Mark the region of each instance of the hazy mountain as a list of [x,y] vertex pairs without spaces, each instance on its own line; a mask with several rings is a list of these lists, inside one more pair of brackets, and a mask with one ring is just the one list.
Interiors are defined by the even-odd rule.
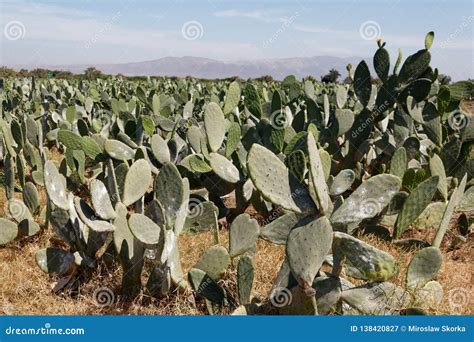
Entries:
[[[121,74],[129,76],[176,76],[180,77],[191,76],[211,79],[238,76],[245,79],[269,75],[276,79],[282,79],[286,76],[292,74],[299,78],[311,75],[318,78],[333,68],[337,69],[342,75],[341,80],[347,76],[346,66],[350,63],[355,67],[364,58],[358,57],[343,58],[328,56],[317,56],[315,57],[304,57],[273,59],[264,59],[249,61],[220,61],[212,59],[196,57],[167,57],[149,61],[114,64],[100,64],[49,66],[42,66],[49,69],[66,70],[76,73],[81,73],[88,67],[93,66],[105,73],[112,74]],[[31,70],[31,66],[21,66]]]

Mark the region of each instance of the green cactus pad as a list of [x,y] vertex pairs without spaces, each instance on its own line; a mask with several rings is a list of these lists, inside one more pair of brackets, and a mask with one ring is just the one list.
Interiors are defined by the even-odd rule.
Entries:
[[372,315],[392,315],[397,313],[400,308],[407,307],[411,300],[410,294],[402,288],[390,282],[384,282],[380,283],[371,283],[348,289],[343,291],[341,296],[342,300],[353,308],[356,309],[359,314]]
[[319,218],[315,218],[310,216],[299,221],[289,233],[287,242],[286,251],[290,268],[293,275],[303,289],[309,289],[314,279],[331,247],[333,236],[332,227],[327,217],[323,216]]
[[45,249],[38,250],[35,255],[36,262],[40,269],[46,273],[51,274],[64,274],[71,270],[74,264],[74,255],[71,253],[62,249],[56,248],[43,248]]
[[410,194],[405,201],[401,211],[398,215],[395,225],[393,235],[395,239],[399,238],[402,233],[416,220],[425,209],[431,201],[437,189],[439,178],[438,176],[433,176],[418,185]]
[[288,237],[289,233],[291,230],[301,218],[301,216],[294,213],[287,213],[276,219],[262,228],[260,234],[260,238],[273,243],[277,244],[282,245],[286,244]]
[[104,145],[104,149],[109,155],[109,156],[113,158],[121,161],[133,159],[135,155],[135,151],[127,145],[117,140],[111,140],[109,139],[105,141]]
[[170,276],[173,283],[178,286],[182,286],[184,278],[181,262],[179,250],[179,242],[178,237],[173,230],[166,230],[165,233],[165,237],[164,256],[162,256],[162,261],[166,261],[170,271]]
[[298,213],[314,211],[314,207],[307,191],[289,171],[281,160],[274,154],[263,146],[257,144],[253,144],[247,158],[247,165],[248,171],[256,189],[261,193],[263,197],[271,202],[284,208]]
[[331,223],[338,225],[347,225],[360,222],[365,219],[374,217],[380,213],[390,202],[393,197],[398,193],[401,185],[401,180],[395,176],[387,174],[381,174],[370,178],[359,186],[344,202],[338,209],[334,211],[331,217]]
[[211,247],[204,252],[200,257],[198,261],[194,266],[194,268],[202,270],[214,280],[217,281],[222,277],[227,268],[230,264],[231,260],[228,252],[226,248],[222,246],[217,245]]
[[397,176],[401,179],[403,179],[403,177],[407,168],[407,156],[406,151],[404,147],[399,147],[394,153],[391,160],[390,165],[390,174]]
[[82,139],[82,150],[84,151],[85,155],[94,160],[103,152],[102,148],[100,146],[94,138],[89,136],[83,136]]
[[248,110],[252,114],[258,118],[261,118],[263,110],[262,111],[262,106],[258,92],[256,88],[253,84],[249,83],[247,83],[247,84],[243,90],[243,93],[245,106]]
[[219,210],[214,204],[215,203],[209,201],[197,203],[191,198],[189,202],[188,214],[185,223],[184,227],[184,231],[189,232],[195,233],[207,230],[214,229],[218,228],[217,218]]
[[137,240],[147,245],[154,245],[159,243],[161,231],[162,230],[158,225],[145,215],[135,213],[130,216],[129,220],[129,224],[130,230]]
[[474,210],[474,186],[472,186],[467,189],[462,197],[462,198],[457,207],[458,210],[464,212]]
[[18,228],[17,224],[4,218],[0,218],[0,246],[4,245],[12,241],[17,237],[18,233]]
[[225,154],[227,158],[230,158],[233,153],[237,148],[241,140],[241,128],[239,124],[235,122],[229,126],[229,128],[227,136],[227,141],[226,145]]
[[156,159],[160,164],[164,164],[171,161],[170,151],[167,142],[158,134],[156,134],[152,136],[151,143],[151,149],[153,154]]
[[237,287],[239,298],[240,304],[249,304],[250,302],[253,283],[254,277],[254,269],[251,256],[245,255],[240,258],[238,263],[237,274]]
[[96,215],[92,208],[83,200],[78,197],[74,197],[74,206],[80,219],[90,228],[94,231],[100,233],[111,232],[115,230],[115,227],[110,223],[106,221],[98,220]]
[[224,114],[228,114],[238,106],[240,99],[241,94],[241,90],[238,82],[237,81],[233,81],[229,86],[228,91],[227,89],[224,105],[224,111],[223,109]]
[[316,294],[318,313],[321,315],[327,315],[336,312],[341,296],[341,282],[339,278],[327,276],[319,276],[314,279],[312,286],[315,290]]
[[347,234],[335,231],[334,236],[333,250],[334,260],[334,270],[338,270],[344,261],[350,272],[351,277],[358,279],[377,281],[386,281],[395,275],[397,271],[396,261],[391,255],[368,244]]
[[305,179],[304,178],[307,168],[306,167],[306,158],[304,152],[301,150],[296,150],[291,153],[288,156],[285,162],[292,174],[301,182]]
[[64,177],[59,173],[53,161],[46,161],[44,168],[44,182],[48,195],[50,199],[54,204],[62,209],[67,210],[68,206],[66,186]]
[[[310,316],[318,314],[317,308],[316,299],[314,295],[308,295],[305,290],[298,286],[296,286],[287,292],[287,305],[281,305],[277,303],[280,313],[284,315],[303,315]],[[278,295],[277,292],[273,298],[277,298]],[[270,300],[276,303],[276,299]],[[280,293],[283,294],[283,292]]]
[[429,163],[430,171],[432,176],[439,176],[438,190],[445,200],[447,200],[448,196],[448,186],[447,182],[446,175],[443,163],[440,157],[436,154],[434,154],[430,159]]
[[236,183],[240,181],[239,171],[233,164],[233,163],[223,156],[217,153],[211,152],[209,158],[210,165],[213,171],[222,179],[227,182],[232,183]]
[[198,295],[202,296],[207,299],[214,303],[222,305],[226,299],[226,294],[224,290],[208,275],[202,270],[193,268],[188,273],[189,280],[193,289]]
[[428,67],[431,60],[431,56],[428,50],[419,50],[418,52],[408,57],[403,64],[399,74],[399,80],[402,84],[412,80],[416,79],[422,75]]
[[63,129],[60,129],[57,134],[58,141],[64,145],[67,149],[74,150],[82,150],[82,140],[81,136],[78,135],[71,131]]
[[31,236],[35,235],[39,232],[41,228],[40,228],[39,224],[32,219],[25,219],[19,223],[18,226],[18,235],[25,236]]
[[113,234],[115,248],[118,254],[128,259],[132,259],[135,254],[134,250],[135,248],[135,238],[130,229],[128,223],[127,216],[128,212],[126,206],[122,203],[118,202],[115,209],[116,217],[113,222],[115,227],[114,236]]
[[427,308],[439,306],[442,302],[443,298],[443,287],[439,282],[435,281],[428,281],[423,287],[419,289],[415,292],[414,305],[423,307]]
[[338,107],[339,108],[343,108],[347,101],[348,94],[347,89],[343,86],[345,85],[337,85],[336,90],[336,103]]
[[223,113],[220,107],[216,103],[211,102],[207,106],[205,110],[204,117],[204,124],[210,148],[212,152],[217,152],[221,146],[224,140],[226,131],[226,121]]
[[38,209],[40,205],[39,193],[34,183],[30,182],[26,182],[24,187],[23,188],[23,200],[25,204],[28,208],[30,212],[35,213]]
[[7,154],[4,158],[4,176],[3,183],[5,187],[5,190],[7,199],[9,199],[13,198],[15,190],[15,174],[16,176],[14,158]]
[[406,278],[406,284],[408,288],[420,288],[435,277],[442,265],[443,257],[440,251],[437,247],[428,247],[417,252],[410,262],[407,269]]
[[335,119],[336,119],[333,127],[332,128],[333,131],[335,136],[338,137],[343,135],[350,130],[353,124],[355,119],[354,114],[351,110],[347,109],[336,109],[335,114]]
[[378,77],[383,81],[385,82],[388,77],[389,70],[390,66],[390,59],[388,51],[382,46],[375,52],[373,59],[374,68],[376,72]]
[[234,219],[230,227],[229,235],[229,252],[231,257],[234,257],[243,254],[256,248],[256,241],[259,235],[259,227],[258,222],[247,214],[241,214]]
[[371,94],[372,86],[370,71],[366,62],[362,60],[358,65],[355,71],[354,76],[354,90],[359,100],[365,108],[368,105]]
[[149,162],[143,159],[140,159],[135,162],[132,165],[129,169],[125,178],[123,193],[123,203],[128,206],[134,203],[144,196],[151,184],[152,180],[151,168]]
[[185,192],[181,176],[175,165],[171,163],[166,163],[161,169],[155,181],[155,195],[162,207],[165,215],[165,221],[168,227],[173,227],[177,216],[185,199]]
[[440,247],[442,240],[448,228],[449,223],[452,217],[454,211],[457,206],[461,201],[463,197],[466,185],[467,179],[467,173],[462,179],[459,185],[452,193],[445,210],[443,214],[443,217],[439,225],[437,233],[432,243],[433,247]]
[[330,212],[332,208],[332,205],[327,184],[326,185],[324,170],[320,155],[318,150],[316,144],[313,134],[307,134],[307,143],[309,158],[309,170],[313,182],[312,184],[317,197],[318,205],[321,213],[325,214]]
[[213,170],[211,166],[205,161],[202,155],[198,154],[194,154],[190,156],[189,157],[189,165],[191,169],[193,172],[202,173],[207,173],[212,171]]
[[187,139],[193,150],[197,153],[201,153],[201,141],[202,137],[201,128],[200,128],[196,126],[192,126],[188,129],[187,134]]
[[434,202],[429,204],[415,221],[414,221],[413,225],[420,229],[438,228],[443,216],[443,214],[446,208],[447,203],[443,202]]
[[116,215],[115,211],[112,206],[108,192],[108,191],[103,182],[97,179],[91,181],[90,187],[91,199],[93,207],[95,211],[102,219],[107,220],[115,219]]
[[346,170],[341,170],[337,176],[334,179],[331,184],[330,189],[330,194],[333,196],[337,196],[342,194],[349,189],[352,185],[355,179],[355,175],[354,171],[349,169],[344,169]]

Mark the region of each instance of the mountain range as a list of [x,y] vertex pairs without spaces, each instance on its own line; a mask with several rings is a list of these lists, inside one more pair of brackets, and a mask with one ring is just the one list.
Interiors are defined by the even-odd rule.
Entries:
[[[74,73],[81,73],[87,68],[92,66],[107,74],[122,74],[128,76],[175,76],[180,77],[191,76],[201,78],[212,79],[238,76],[244,79],[253,78],[269,75],[280,80],[290,74],[295,75],[299,79],[310,75],[319,78],[333,68],[339,71],[344,79],[347,74],[346,67],[350,62],[354,67],[364,58],[360,57],[350,57],[344,58],[328,56],[302,57],[271,59],[263,59],[243,61],[222,61],[206,58],[187,56],[183,57],[168,57],[147,61],[126,63],[92,64],[41,66],[49,69],[70,71]],[[30,66],[20,66],[28,69],[35,68]]]

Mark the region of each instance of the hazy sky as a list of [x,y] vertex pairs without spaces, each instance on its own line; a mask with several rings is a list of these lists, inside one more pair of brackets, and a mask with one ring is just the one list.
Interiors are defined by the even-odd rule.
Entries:
[[391,53],[391,59],[395,61],[398,48],[402,49],[405,56],[422,48],[426,31],[434,30],[436,35],[432,50],[433,58],[432,65],[456,79],[472,78],[474,73],[473,56],[473,1],[467,0],[345,0],[311,1],[307,0],[287,1],[170,0],[164,1],[138,0],[24,1],[1,0],[1,65],[46,65],[101,63],[116,63],[149,60],[167,56],[195,56],[232,60],[329,55],[371,57],[376,48],[375,37],[381,35]]

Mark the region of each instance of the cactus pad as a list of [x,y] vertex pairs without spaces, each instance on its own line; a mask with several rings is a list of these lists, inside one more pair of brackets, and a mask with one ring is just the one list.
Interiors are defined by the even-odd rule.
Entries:
[[239,259],[237,271],[237,287],[239,298],[241,304],[246,304],[250,303],[252,289],[254,276],[254,269],[251,256],[245,255]]
[[145,215],[135,213],[130,216],[129,220],[129,224],[130,230],[137,240],[147,245],[154,245],[159,243],[160,237],[161,229],[158,225]]
[[338,209],[334,211],[331,217],[331,222],[336,225],[347,225],[360,222],[365,219],[374,217],[380,213],[390,202],[393,197],[398,193],[401,185],[400,179],[396,176],[385,174],[373,176],[359,186],[344,202]]
[[229,254],[226,248],[217,245],[211,247],[204,252],[199,259],[194,268],[202,270],[214,280],[216,281],[220,279],[229,265],[231,261]]
[[314,279],[331,247],[333,237],[333,233],[331,225],[327,217],[325,216],[319,218],[307,217],[299,221],[290,232],[287,243],[286,251],[290,268],[293,275],[303,289],[309,289]]
[[116,215],[115,210],[113,209],[107,189],[104,184],[104,183],[97,179],[92,180],[90,185],[91,199],[93,207],[95,211],[102,219],[106,220],[115,219]]
[[218,151],[224,141],[226,129],[226,123],[224,115],[220,107],[216,103],[211,102],[207,106],[205,110],[204,117],[204,122],[206,133],[211,151],[216,152]]
[[144,196],[152,182],[151,168],[148,161],[140,159],[134,162],[126,174],[123,192],[123,203],[127,206],[132,204],[137,201],[143,196]]
[[429,281],[433,279],[437,274],[442,265],[443,257],[440,251],[437,247],[428,247],[417,252],[410,262],[408,266],[406,277],[406,284],[408,288],[419,288],[425,285]]
[[209,158],[210,165],[213,171],[222,179],[227,182],[232,183],[236,183],[240,180],[239,171],[234,165],[233,163],[223,156],[217,153],[211,152]]
[[391,255],[370,245],[347,234],[335,231],[334,236],[333,250],[334,260],[334,269],[337,270],[344,261],[349,269],[352,277],[358,279],[378,281],[386,281],[395,275],[397,271],[396,261]]
[[257,144],[253,144],[248,154],[247,167],[251,178],[257,190],[260,191],[263,197],[271,202],[284,208],[298,213],[314,211],[314,207],[307,191],[289,171],[281,160],[274,154],[263,146]]
[[44,183],[49,197],[52,202],[57,206],[63,209],[68,210],[68,204],[66,186],[64,177],[59,173],[53,161],[46,161],[44,168]]
[[258,237],[259,233],[259,229],[258,222],[247,214],[241,214],[235,218],[230,227],[229,248],[229,254],[233,257],[243,254],[256,248],[256,241]]
[[404,203],[403,207],[398,215],[394,230],[394,238],[399,238],[402,233],[416,220],[425,209],[431,201],[437,189],[439,178],[438,176],[433,176],[418,185],[410,194]]

